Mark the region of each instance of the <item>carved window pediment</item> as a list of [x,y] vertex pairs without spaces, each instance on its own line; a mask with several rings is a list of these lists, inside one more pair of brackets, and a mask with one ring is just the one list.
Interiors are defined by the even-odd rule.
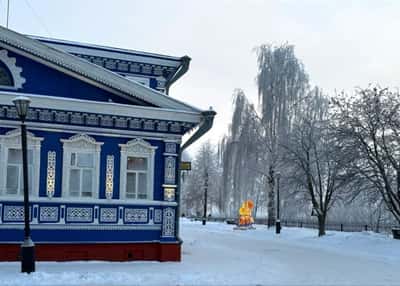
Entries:
[[93,149],[93,147],[96,151],[100,151],[100,149],[103,144],[102,142],[96,142],[96,140],[86,134],[78,134],[74,135],[68,139],[61,139],[61,142],[64,143],[64,147],[76,149]]
[[154,153],[157,148],[158,147],[153,146],[149,143],[143,140],[143,139],[138,138],[127,142],[126,144],[120,144],[121,150],[122,152],[137,153],[137,154],[150,155],[154,154]]
[[[12,145],[16,145],[20,146],[21,144],[21,131],[19,128],[7,132],[6,134],[1,136],[0,140],[4,143],[2,144]],[[36,136],[32,133],[28,131],[27,133],[27,137],[28,147],[40,147],[40,142],[44,139],[40,137],[34,137]]]

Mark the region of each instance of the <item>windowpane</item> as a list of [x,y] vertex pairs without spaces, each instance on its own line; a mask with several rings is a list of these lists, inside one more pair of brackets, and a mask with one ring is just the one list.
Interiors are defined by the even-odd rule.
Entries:
[[77,166],[80,167],[90,168],[94,167],[94,158],[93,154],[87,153],[78,153],[77,156]]
[[70,165],[72,166],[76,166],[76,153],[71,153],[71,160]]
[[21,150],[17,149],[9,149],[8,152],[8,163],[15,164],[22,164],[22,154]]
[[3,62],[0,62],[0,85],[5,86],[13,86],[14,84],[14,82],[11,74],[9,70]]
[[90,197],[92,196],[93,184],[93,171],[91,170],[83,170],[82,175],[82,197]]
[[146,199],[147,197],[147,174],[145,173],[139,173],[138,188],[138,198],[141,199]]
[[7,194],[17,194],[18,192],[19,171],[19,167],[17,166],[8,166],[7,169],[6,186],[6,190]]
[[132,157],[128,157],[127,160],[127,169],[130,170],[147,170],[147,158]]
[[135,194],[136,192],[136,174],[134,173],[129,173],[127,174],[126,189],[126,198],[136,198]]
[[[8,163],[15,164],[22,164],[22,150],[20,149],[8,149]],[[32,165],[33,163],[33,150],[28,150],[27,154],[28,160],[28,165]]]
[[76,169],[71,169],[70,172],[70,183],[69,181],[70,195],[73,196],[79,196],[80,190],[80,170]]

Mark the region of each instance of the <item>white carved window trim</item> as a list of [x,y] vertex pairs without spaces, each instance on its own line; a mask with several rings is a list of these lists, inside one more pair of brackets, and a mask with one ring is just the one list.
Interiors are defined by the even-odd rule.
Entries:
[[[119,144],[121,149],[120,172],[120,198],[126,200],[134,200],[126,198],[127,171],[127,157],[136,157],[147,158],[148,164],[147,175],[147,196],[146,200],[153,200],[154,194],[154,164],[155,152],[157,147],[153,146],[149,143],[141,139],[134,139],[124,144]],[[141,200],[140,198],[136,200]]]
[[106,178],[105,187],[106,185],[105,191],[105,195],[107,199],[112,199],[113,195],[113,190],[114,186],[113,182],[114,178],[114,156],[112,155],[107,155],[106,160]]
[[47,156],[47,167],[46,186],[46,192],[48,197],[51,198],[53,197],[55,192],[55,188],[56,164],[56,152],[54,151],[48,151]]
[[[99,198],[100,157],[101,147],[103,144],[102,142],[98,142],[93,138],[85,134],[77,134],[67,139],[63,139],[59,140],[63,143],[63,167],[62,190],[62,197],[86,200],[95,199]],[[89,153],[94,155],[94,170],[92,192],[92,197],[82,197],[70,196],[69,185],[70,177],[70,173],[71,165],[70,167],[71,157],[71,153]]]
[[22,68],[16,66],[16,58],[8,56],[8,51],[4,49],[0,49],[0,60],[8,69],[9,70],[13,80],[14,85],[12,86],[2,85],[0,86],[2,89],[6,89],[15,90],[22,88],[22,87],[25,82],[25,78],[21,76]]
[[[17,149],[21,150],[21,133],[20,129],[15,129],[8,132],[4,135],[0,135],[0,196],[10,198],[22,198],[22,195],[10,195],[6,194],[7,169],[9,149]],[[27,132],[27,142],[28,150],[33,150],[33,180],[32,178],[33,185],[29,186],[30,192],[31,197],[39,197],[40,166],[40,156],[41,142],[44,138],[36,137],[31,132]]]

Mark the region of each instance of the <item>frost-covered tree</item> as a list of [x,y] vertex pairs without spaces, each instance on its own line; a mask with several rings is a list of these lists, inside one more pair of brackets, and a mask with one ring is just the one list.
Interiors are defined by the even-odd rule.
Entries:
[[358,156],[351,166],[379,193],[388,210],[392,213],[395,219],[400,223],[400,95],[398,91],[394,92],[387,89],[381,89],[377,87],[371,88],[359,89],[354,96],[343,94],[339,95],[334,101],[334,105],[336,109],[334,120],[337,138],[350,150]]
[[252,199],[257,205],[262,199],[258,167],[260,164],[260,158],[262,158],[260,146],[262,146],[261,141],[261,137],[262,133],[259,119],[256,113],[254,106],[250,104],[242,90],[238,89],[234,91],[233,100],[234,109],[233,113],[232,122],[229,129],[229,133],[222,139],[219,149],[220,159],[223,167],[222,178],[223,202],[225,202],[223,208],[228,216],[236,216],[239,208],[244,200]]
[[257,50],[258,72],[257,78],[258,90],[262,119],[262,123],[265,131],[264,138],[264,143],[267,148],[264,158],[268,175],[268,213],[268,226],[272,225],[275,219],[275,212],[274,205],[276,173],[281,155],[280,142],[286,139],[291,130],[292,125],[297,112],[298,105],[308,89],[308,77],[301,62],[297,58],[294,53],[294,46],[286,44],[278,47],[273,47],[270,45],[262,45]]
[[288,142],[284,147],[286,151],[286,158],[287,162],[292,164],[289,174],[292,182],[297,186],[297,190],[305,193],[318,219],[319,229],[319,236],[325,235],[325,226],[328,213],[334,204],[343,193],[345,189],[353,180],[354,176],[348,168],[349,163],[352,161],[352,156],[351,151],[345,148],[342,143],[337,140],[331,130],[329,122],[330,117],[328,111],[328,100],[318,89],[314,89],[304,101],[302,105],[301,113],[290,134]]
[[204,189],[206,177],[208,175],[208,202],[207,204],[208,208],[207,213],[213,216],[219,216],[220,192],[220,180],[221,176],[220,168],[218,164],[218,160],[217,153],[214,146],[207,140],[200,148],[193,160],[192,166],[192,170],[186,175],[182,185],[182,213],[191,216],[202,216],[204,204]]

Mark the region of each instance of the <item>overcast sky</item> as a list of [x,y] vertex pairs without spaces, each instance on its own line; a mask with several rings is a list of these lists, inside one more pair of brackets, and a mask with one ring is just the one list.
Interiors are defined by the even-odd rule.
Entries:
[[[257,104],[256,71],[256,59],[254,48],[264,43],[279,44],[286,42],[295,45],[295,52],[304,64],[313,84],[320,86],[330,94],[337,90],[353,91],[355,87],[364,87],[371,83],[378,83],[382,86],[399,87],[400,47],[400,1],[367,1],[343,1],[303,0],[270,1],[174,0],[145,1],[121,0],[10,0],[10,10],[9,27],[21,33],[37,35],[178,56],[189,55],[192,59],[190,71],[172,87],[170,95],[207,110],[211,105],[218,113],[214,128],[205,138],[216,142],[227,131],[232,109],[232,93],[235,88],[242,88],[253,102]],[[6,0],[0,0],[0,7],[2,23],[6,21]]]

